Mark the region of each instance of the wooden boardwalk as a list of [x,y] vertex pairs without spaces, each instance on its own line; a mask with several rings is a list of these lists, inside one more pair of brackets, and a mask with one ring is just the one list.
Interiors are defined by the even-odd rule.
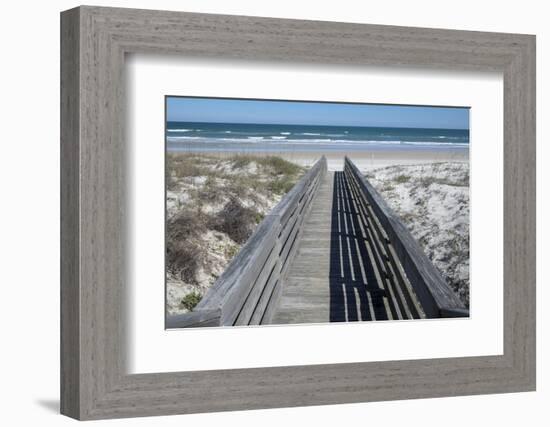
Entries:
[[388,244],[368,203],[359,194],[343,172],[329,172],[324,177],[308,216],[305,220],[297,252],[282,283],[282,293],[271,324],[313,323],[419,318],[424,316],[415,294]]
[[223,273],[192,312],[167,317],[166,324],[167,329],[185,327],[369,321],[468,316],[469,312],[442,277],[405,226],[347,156],[344,171],[328,172],[326,159],[323,155],[263,220]]
[[308,217],[305,221],[296,255],[291,263],[286,279],[282,282],[282,293],[279,304],[272,321],[275,324],[328,322],[330,318],[330,291],[329,280],[330,270],[331,216],[333,199],[334,177],[335,172],[328,172],[320,186]]

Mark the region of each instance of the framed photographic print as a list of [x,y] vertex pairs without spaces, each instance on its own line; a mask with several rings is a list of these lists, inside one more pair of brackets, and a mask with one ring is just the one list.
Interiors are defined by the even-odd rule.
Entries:
[[[468,315],[469,295],[469,108],[268,100],[204,98],[167,96],[166,101],[166,293],[167,327],[257,325],[413,319]],[[424,252],[428,252],[446,277],[446,281]],[[360,170],[370,170],[368,180]],[[411,235],[405,221],[418,238]]]
[[80,420],[535,390],[535,36],[94,7],[83,6],[62,13],[61,137],[62,175],[61,391],[62,413]]

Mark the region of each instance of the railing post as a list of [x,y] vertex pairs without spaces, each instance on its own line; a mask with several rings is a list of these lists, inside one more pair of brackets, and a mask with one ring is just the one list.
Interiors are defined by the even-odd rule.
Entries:
[[410,283],[414,290],[427,317],[431,318],[446,317],[469,317],[469,311],[464,305],[446,282],[398,216],[390,209],[383,198],[360,172],[356,165],[346,156],[344,163],[344,168],[356,182],[361,192],[372,208],[390,241]]
[[[221,326],[255,323],[264,318],[265,311],[276,303],[278,289],[281,279],[285,272],[291,253],[296,248],[301,224],[308,213],[314,196],[327,169],[327,159],[323,156],[294,186],[262,221],[252,235],[192,312],[175,316],[167,316],[166,327]],[[281,260],[281,253],[286,256]]]

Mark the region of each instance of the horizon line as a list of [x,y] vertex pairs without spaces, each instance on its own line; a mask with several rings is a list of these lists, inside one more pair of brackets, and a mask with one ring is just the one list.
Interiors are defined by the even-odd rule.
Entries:
[[190,121],[170,120],[166,119],[166,123],[172,122],[179,123],[215,124],[221,124],[260,125],[283,126],[308,126],[331,127],[340,127],[363,128],[382,128],[405,129],[429,129],[452,130],[470,130],[470,127],[464,128],[430,127],[420,126],[416,127],[412,126],[396,126],[352,125],[325,125],[306,123],[276,123],[254,122],[229,122],[207,121]]

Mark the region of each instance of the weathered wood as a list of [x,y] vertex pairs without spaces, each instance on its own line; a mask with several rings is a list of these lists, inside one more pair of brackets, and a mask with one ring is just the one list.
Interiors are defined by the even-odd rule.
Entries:
[[298,242],[301,238],[303,233],[303,223],[309,215],[312,208],[314,198],[318,195],[319,188],[326,175],[326,162],[323,169],[310,184],[311,189],[307,194],[300,208],[299,215],[291,235],[289,235],[283,248],[280,253],[280,258],[283,268],[282,267],[278,277],[273,286],[273,288],[265,307],[263,314],[260,319],[260,324],[270,324],[277,309],[280,297],[281,297],[283,284],[288,274],[291,263],[298,247]]
[[[535,390],[536,383],[536,251],[535,36],[526,35],[293,20],[110,8],[82,7],[63,13],[63,21],[75,30],[62,32],[62,68],[71,78],[61,85],[62,121],[62,213],[69,225],[62,224],[62,312],[63,333],[62,346],[62,413],[81,419],[95,419],[315,405]],[[127,144],[124,108],[126,100],[125,61],[129,54],[175,54],[184,58],[207,57],[222,60],[272,60],[276,63],[370,65],[440,69],[496,71],[504,75],[504,223],[503,354],[483,357],[453,357],[410,360],[157,373],[128,373],[127,322],[128,289],[132,287],[127,260]]]
[[166,320],[166,329],[179,328],[213,326],[219,325],[221,314],[221,309],[212,309],[210,310],[204,309],[202,310],[195,310],[189,313],[169,316]]
[[279,246],[276,241],[274,246],[273,244],[269,257],[261,267],[255,280],[251,285],[248,294],[238,302],[238,312],[233,325],[248,325],[252,316],[256,309],[259,298],[260,299],[264,292],[267,282],[273,275],[278,276],[278,271],[275,271],[279,261]]
[[354,194],[367,226],[367,234],[375,233],[376,237],[375,242],[381,249],[384,253],[384,262],[392,277],[390,291],[393,295],[395,292],[398,296],[399,315],[401,310],[406,310],[406,318],[424,318],[425,315],[416,296],[399,260],[392,245],[388,243],[387,236],[382,227],[379,220],[374,213],[371,206],[363,196],[355,180],[350,179],[350,184]]
[[366,201],[350,176],[341,172],[334,172],[325,179],[312,204],[312,210],[303,225],[296,255],[290,264],[288,275],[282,282],[282,296],[273,318],[273,323],[320,323],[340,321],[411,319],[424,317],[416,307],[420,305],[406,277],[400,277],[400,264],[394,253],[390,251],[386,243],[387,236],[378,226],[379,222],[372,211],[368,209]]
[[310,211],[302,226],[300,241],[295,247],[295,252],[290,264],[288,272],[280,287],[282,294],[277,305],[273,310],[271,324],[314,323],[328,322],[330,320],[329,305],[330,294],[328,281],[330,260],[330,237],[331,233],[330,222],[332,206],[334,172],[328,172],[320,184],[315,198],[312,202]]
[[79,246],[80,228],[79,203],[80,195],[79,177],[80,171],[79,147],[80,117],[78,106],[80,101],[80,82],[78,76],[80,65],[80,15],[77,8],[63,13],[61,21],[61,87],[63,101],[61,105],[61,133],[60,162],[62,166],[61,181],[61,240],[60,244],[61,254],[61,332],[60,337],[61,343],[61,413],[77,418],[81,412],[80,399],[80,333],[79,322],[81,314],[79,300],[80,250]]
[[199,303],[195,309],[199,313],[219,312],[220,316],[209,318],[208,322],[196,321],[202,316],[191,313],[179,315],[173,321],[171,316],[167,316],[166,327],[173,327],[231,325],[247,325],[252,322],[256,324],[268,318],[264,314],[270,304],[275,304],[278,293],[273,287],[277,285],[287,269],[289,254],[293,247],[303,221],[320,182],[326,171],[327,165],[324,155],[294,186],[262,221],[252,235]]
[[448,318],[465,317],[469,317],[469,310],[466,308],[443,308],[440,310],[440,314],[442,318]]
[[261,324],[263,319],[266,318],[266,313],[268,309],[270,301],[280,280],[283,263],[282,259],[279,259],[271,271],[256,305],[248,324],[253,325],[257,325]]
[[256,230],[225,270],[199,303],[196,309],[211,309],[220,308],[222,312],[220,320],[220,325],[232,325],[241,309],[243,303],[250,291],[257,278],[261,273],[267,259],[273,248],[274,243],[277,239],[279,222],[277,216],[267,216],[259,225]]
[[452,290],[432,263],[427,257],[420,246],[399,218],[389,207],[383,198],[360,172],[350,159],[345,157],[345,169],[351,179],[354,179],[383,227],[394,250],[418,298],[427,317],[442,317],[442,309],[449,316],[453,315],[457,317],[468,316],[468,312],[458,297]]

